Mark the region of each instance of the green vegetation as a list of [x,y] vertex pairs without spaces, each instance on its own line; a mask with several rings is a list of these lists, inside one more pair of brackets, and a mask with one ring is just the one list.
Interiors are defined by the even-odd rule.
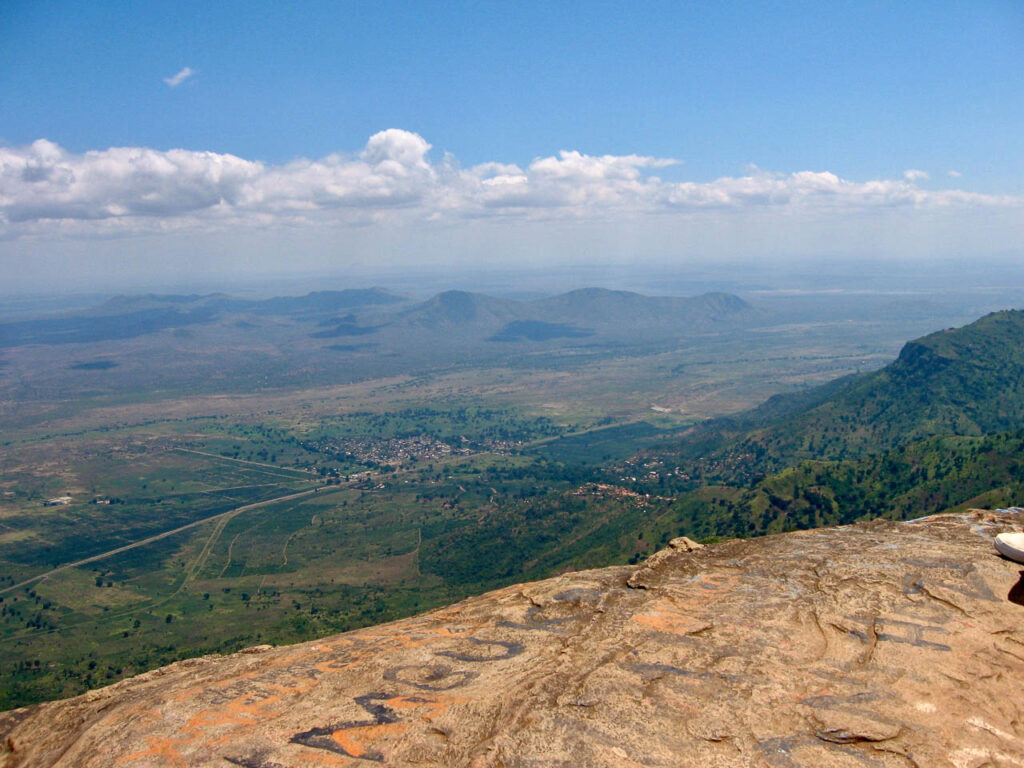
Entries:
[[906,345],[898,360],[882,370],[828,385],[815,392],[776,398],[748,414],[702,425],[689,433],[679,445],[662,445],[634,463],[647,473],[630,485],[636,490],[679,493],[670,520],[657,524],[701,537],[756,535],[882,517],[901,519],[923,516],[969,505],[1009,505],[1024,498],[1024,312],[1010,311],[991,314],[965,328],[937,333]]
[[778,397],[740,418],[702,425],[682,447],[681,455],[691,457],[711,452],[715,459],[726,462],[725,453],[745,454],[745,471],[751,475],[784,467],[799,459],[856,459],[927,437],[945,435],[978,435],[1024,428],[1024,311],[1005,311],[991,314],[961,329],[938,332],[905,345],[897,360],[883,369],[835,383],[814,392]]
[[[984,508],[1019,504],[1024,498],[1024,432],[973,437],[952,436],[915,441],[867,459],[852,461],[805,461],[746,486],[707,485],[682,493],[660,518],[647,521],[648,538],[661,542],[681,533],[700,539],[743,537],[855,522],[878,517],[903,520],[974,506]],[[650,484],[638,483],[640,490]]]
[[[67,436],[59,450],[49,438],[21,446],[20,461],[7,464],[0,515],[0,709],[67,695],[191,655],[232,650],[261,642],[287,643],[401,617],[504,584],[546,574],[557,568],[597,565],[629,543],[619,540],[639,512],[629,504],[573,496],[578,484],[593,477],[593,468],[572,468],[522,453],[532,441],[549,440],[565,431],[545,417],[531,417],[510,409],[454,402],[447,407],[407,407],[388,412],[357,411],[309,421],[304,409],[263,424],[213,418],[165,421]],[[132,547],[71,568],[52,569],[126,547]],[[46,501],[66,492],[70,503],[45,507]],[[151,541],[151,536],[192,524],[190,528]]]
[[[224,297],[162,297],[123,301],[123,312],[226,312],[231,322],[198,321],[168,330],[150,366],[145,372],[116,346],[116,326],[89,326],[115,335],[109,346],[49,359],[47,350],[13,354],[2,375],[19,408],[7,415],[0,462],[0,709],[72,694],[182,658],[260,643],[289,643],[406,616],[482,591],[571,569],[637,561],[680,533],[702,539],[755,535],[876,517],[916,517],[970,504],[1008,504],[1024,497],[1024,315],[1000,312],[958,331],[935,334],[907,345],[897,361],[880,371],[848,375],[883,359],[881,336],[869,347],[852,331],[810,327],[767,329],[758,338],[732,331],[704,339],[626,340],[654,313],[673,309],[614,292],[572,293],[543,304],[560,323],[578,322],[580,307],[599,303],[609,315],[600,334],[529,337],[536,325],[515,325],[516,339],[497,344],[486,340],[513,323],[522,305],[463,293],[392,313],[373,345],[334,345],[329,363],[314,334],[345,335],[378,322],[349,314],[351,302],[392,303],[393,297],[370,292],[235,307]],[[239,352],[254,327],[275,334],[281,326],[297,348]],[[748,312],[728,297],[704,297],[700,311]],[[782,390],[787,391],[749,412],[693,425]],[[17,327],[37,340],[61,326]],[[533,343],[567,344],[555,354],[528,347]],[[428,338],[440,340],[441,352],[415,349]],[[195,392],[234,391],[233,397],[198,396]],[[847,377],[817,388],[809,385],[838,375]],[[326,382],[345,369],[352,379]]]
[[623,425],[596,428],[588,431],[559,437],[534,447],[530,452],[570,465],[591,465],[604,464],[630,456],[651,442],[651,438],[663,431],[644,420]]

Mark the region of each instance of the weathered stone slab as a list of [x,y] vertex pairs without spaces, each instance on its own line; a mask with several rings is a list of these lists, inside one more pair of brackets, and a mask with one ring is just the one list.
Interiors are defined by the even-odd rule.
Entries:
[[1024,766],[1024,569],[994,552],[993,537],[1024,523],[1012,514],[973,512],[908,523],[878,522],[699,547],[680,539],[642,565],[578,573],[500,590],[423,616],[299,645],[182,662],[72,699],[0,715],[0,767],[46,766],[242,766],[250,768],[393,765],[525,768],[537,766],[779,766],[952,766]]

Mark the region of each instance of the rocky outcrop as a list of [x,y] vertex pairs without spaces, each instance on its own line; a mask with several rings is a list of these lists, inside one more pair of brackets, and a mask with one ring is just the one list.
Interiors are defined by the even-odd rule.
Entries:
[[1024,766],[1024,566],[1001,558],[991,545],[995,533],[1020,527],[1024,520],[1011,514],[974,512],[907,523],[878,522],[697,547],[681,539],[643,565],[576,573],[499,590],[426,615],[300,645],[185,661],[72,699],[0,715],[0,766],[243,766],[250,768],[393,765],[526,768],[537,766],[878,766]]

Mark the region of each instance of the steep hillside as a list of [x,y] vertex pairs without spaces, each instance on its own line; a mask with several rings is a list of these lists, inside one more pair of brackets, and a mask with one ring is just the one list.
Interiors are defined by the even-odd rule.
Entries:
[[[896,361],[879,371],[839,380],[805,392],[775,397],[752,411],[700,425],[678,440],[653,447],[632,463],[657,468],[654,479],[633,479],[632,492],[676,496],[670,511],[648,521],[647,537],[663,541],[682,529],[700,537],[755,535],[882,517],[904,519],[975,505],[1006,505],[1024,498],[1024,311],[993,313],[965,327],[939,332],[906,344]],[[619,466],[618,475],[636,473],[635,468]],[[675,465],[672,474],[659,469]]]
[[806,434],[806,449],[828,458],[845,450],[856,452],[934,435],[975,435],[1024,427],[1024,311],[1007,311],[991,314],[963,328],[939,332],[907,344],[894,364],[851,384],[826,403],[797,419],[794,425]]
[[895,362],[878,371],[836,382],[806,393],[776,397],[748,414],[700,426],[680,446],[686,456],[704,455],[716,449],[749,455],[760,470],[775,470],[801,459],[836,460],[860,458],[928,437],[947,435],[978,435],[1024,429],[1024,311],[1011,310],[990,314],[963,328],[938,332],[906,344]]
[[998,557],[991,543],[995,533],[1021,526],[1019,514],[975,512],[911,523],[872,523],[700,547],[682,538],[641,565],[563,575],[546,581],[510,587],[414,618],[285,648],[259,647],[237,655],[189,660],[73,699],[0,714],[0,767],[9,768],[120,766],[243,766],[250,768],[370,765],[493,768],[631,766],[715,768],[758,766],[1010,766],[1024,762],[1024,701],[1017,690],[1024,675],[1024,582],[1020,565]]
[[[861,460],[831,461],[806,460],[765,476],[755,474],[749,467],[756,464],[752,455],[726,452],[709,473],[733,477],[732,483],[690,482],[692,489],[679,494],[670,509],[648,520],[645,530],[647,540],[659,540],[683,529],[698,537],[751,536],[879,518],[902,520],[973,506],[1008,506],[1024,501],[1024,432],[971,437],[946,436],[918,440]],[[634,492],[650,491],[664,493],[664,489],[640,486]]]

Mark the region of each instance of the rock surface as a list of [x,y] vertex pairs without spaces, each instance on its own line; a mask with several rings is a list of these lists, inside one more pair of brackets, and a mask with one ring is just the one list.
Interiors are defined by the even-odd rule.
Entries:
[[0,766],[204,766],[262,768],[389,765],[525,768],[539,766],[878,766],[1022,766],[1024,756],[1024,566],[999,557],[991,543],[996,533],[1021,528],[1021,516],[976,511],[909,523],[878,522],[697,547],[680,539],[642,565],[576,573],[499,590],[426,615],[300,645],[185,661],[78,697],[0,715]]

